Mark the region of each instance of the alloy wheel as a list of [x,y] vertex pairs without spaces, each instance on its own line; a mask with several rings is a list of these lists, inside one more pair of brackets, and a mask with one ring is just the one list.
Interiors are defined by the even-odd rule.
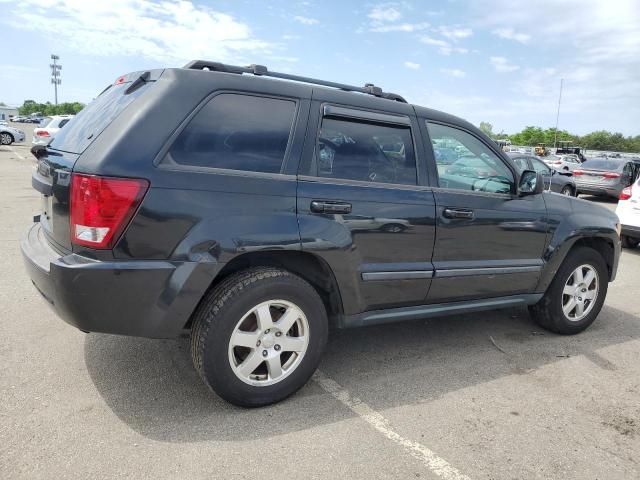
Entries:
[[309,324],[304,312],[296,305],[286,300],[270,300],[255,306],[244,315],[236,325],[230,338],[228,349],[229,360],[232,370],[239,379],[248,384],[255,386],[267,386],[275,384],[285,379],[299,366],[307,350],[309,342]]
[[571,274],[565,283],[562,296],[562,309],[565,316],[568,320],[577,322],[586,317],[590,312],[595,304],[597,298],[599,287],[599,280],[597,271],[591,265],[583,264],[575,269]]

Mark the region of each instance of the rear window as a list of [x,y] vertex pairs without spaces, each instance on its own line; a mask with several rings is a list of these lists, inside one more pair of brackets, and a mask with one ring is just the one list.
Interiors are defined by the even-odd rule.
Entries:
[[605,170],[612,171],[617,170],[621,170],[625,163],[619,161],[603,159],[593,159],[589,160],[583,164],[583,168],[588,169]]
[[40,128],[44,128],[48,126],[51,122],[54,119],[51,117],[44,117],[40,122],[39,126]]
[[238,94],[220,94],[211,99],[194,117],[178,137],[171,147],[165,162],[191,166],[269,173],[280,173],[288,144],[296,109],[296,102],[288,100]]
[[146,88],[138,88],[131,93],[124,95],[130,83],[123,83],[116,85],[112,85],[106,88],[99,96],[83,109],[60,130],[51,143],[51,148],[72,153],[82,153],[92,142],[117,116],[124,109],[143,92]]

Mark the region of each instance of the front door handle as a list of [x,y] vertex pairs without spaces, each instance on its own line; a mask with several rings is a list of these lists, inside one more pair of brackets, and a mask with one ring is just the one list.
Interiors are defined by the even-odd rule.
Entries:
[[350,203],[329,201],[317,201],[313,200],[310,205],[310,211],[313,213],[338,214],[347,214],[351,213],[352,209],[352,205]]
[[474,215],[473,211],[468,209],[445,208],[443,211],[443,217],[450,219],[473,219]]

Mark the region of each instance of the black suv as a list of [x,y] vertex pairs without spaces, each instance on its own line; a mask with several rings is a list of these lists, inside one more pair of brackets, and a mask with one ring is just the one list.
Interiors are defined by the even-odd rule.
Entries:
[[448,114],[408,104],[403,98],[374,86],[356,87],[272,72],[261,66],[239,67],[197,60],[182,68],[137,72],[119,78],[63,128],[50,145],[34,153],[40,158],[31,183],[42,195],[42,209],[21,244],[32,283],[65,321],[84,331],[152,337],[174,337],[190,331],[194,364],[206,384],[226,400],[242,406],[259,406],[281,400],[303,386],[317,367],[327,340],[329,326],[350,327],[505,307],[528,306],[535,321],[556,333],[571,334],[584,330],[601,311],[609,283],[615,277],[620,249],[618,218],[612,213],[587,202],[543,191],[542,177],[531,169],[520,172],[489,138],[469,123]]

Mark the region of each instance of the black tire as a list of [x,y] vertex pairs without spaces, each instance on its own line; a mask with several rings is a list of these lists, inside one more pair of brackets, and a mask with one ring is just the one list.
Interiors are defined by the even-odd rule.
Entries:
[[[600,253],[593,249],[586,247],[578,247],[570,252],[561,266],[558,270],[554,279],[540,301],[529,308],[530,313],[535,321],[542,327],[556,333],[568,335],[580,333],[590,326],[599,314],[605,299],[607,292],[609,276],[606,264]],[[562,309],[563,290],[567,281],[574,270],[584,264],[592,266],[597,271],[599,282],[599,288],[598,293],[590,312],[582,319],[578,321],[569,320],[565,315]]]
[[14,142],[14,138],[10,133],[6,132],[2,132],[0,135],[0,145],[10,145]]
[[621,243],[623,248],[633,249],[637,247],[640,242],[638,239],[633,238],[626,235],[622,235],[621,238]]
[[569,185],[565,185],[561,190],[560,194],[570,196],[574,196],[574,192],[572,187]]
[[[244,407],[256,407],[268,405],[283,400],[305,385],[316,369],[324,351],[328,334],[328,323],[325,307],[319,295],[311,285],[299,277],[287,271],[269,267],[260,267],[241,271],[225,279],[207,294],[194,314],[191,338],[191,347],[193,363],[205,384],[221,397],[233,404]],[[256,386],[246,383],[235,374],[229,360],[229,344],[231,336],[240,320],[253,306],[274,299],[289,301],[301,309],[306,317],[309,325],[309,342],[305,353],[297,367],[278,383],[266,386]]]
[[386,224],[382,226],[381,230],[387,233],[399,233],[403,232],[406,228],[407,227],[401,224]]

